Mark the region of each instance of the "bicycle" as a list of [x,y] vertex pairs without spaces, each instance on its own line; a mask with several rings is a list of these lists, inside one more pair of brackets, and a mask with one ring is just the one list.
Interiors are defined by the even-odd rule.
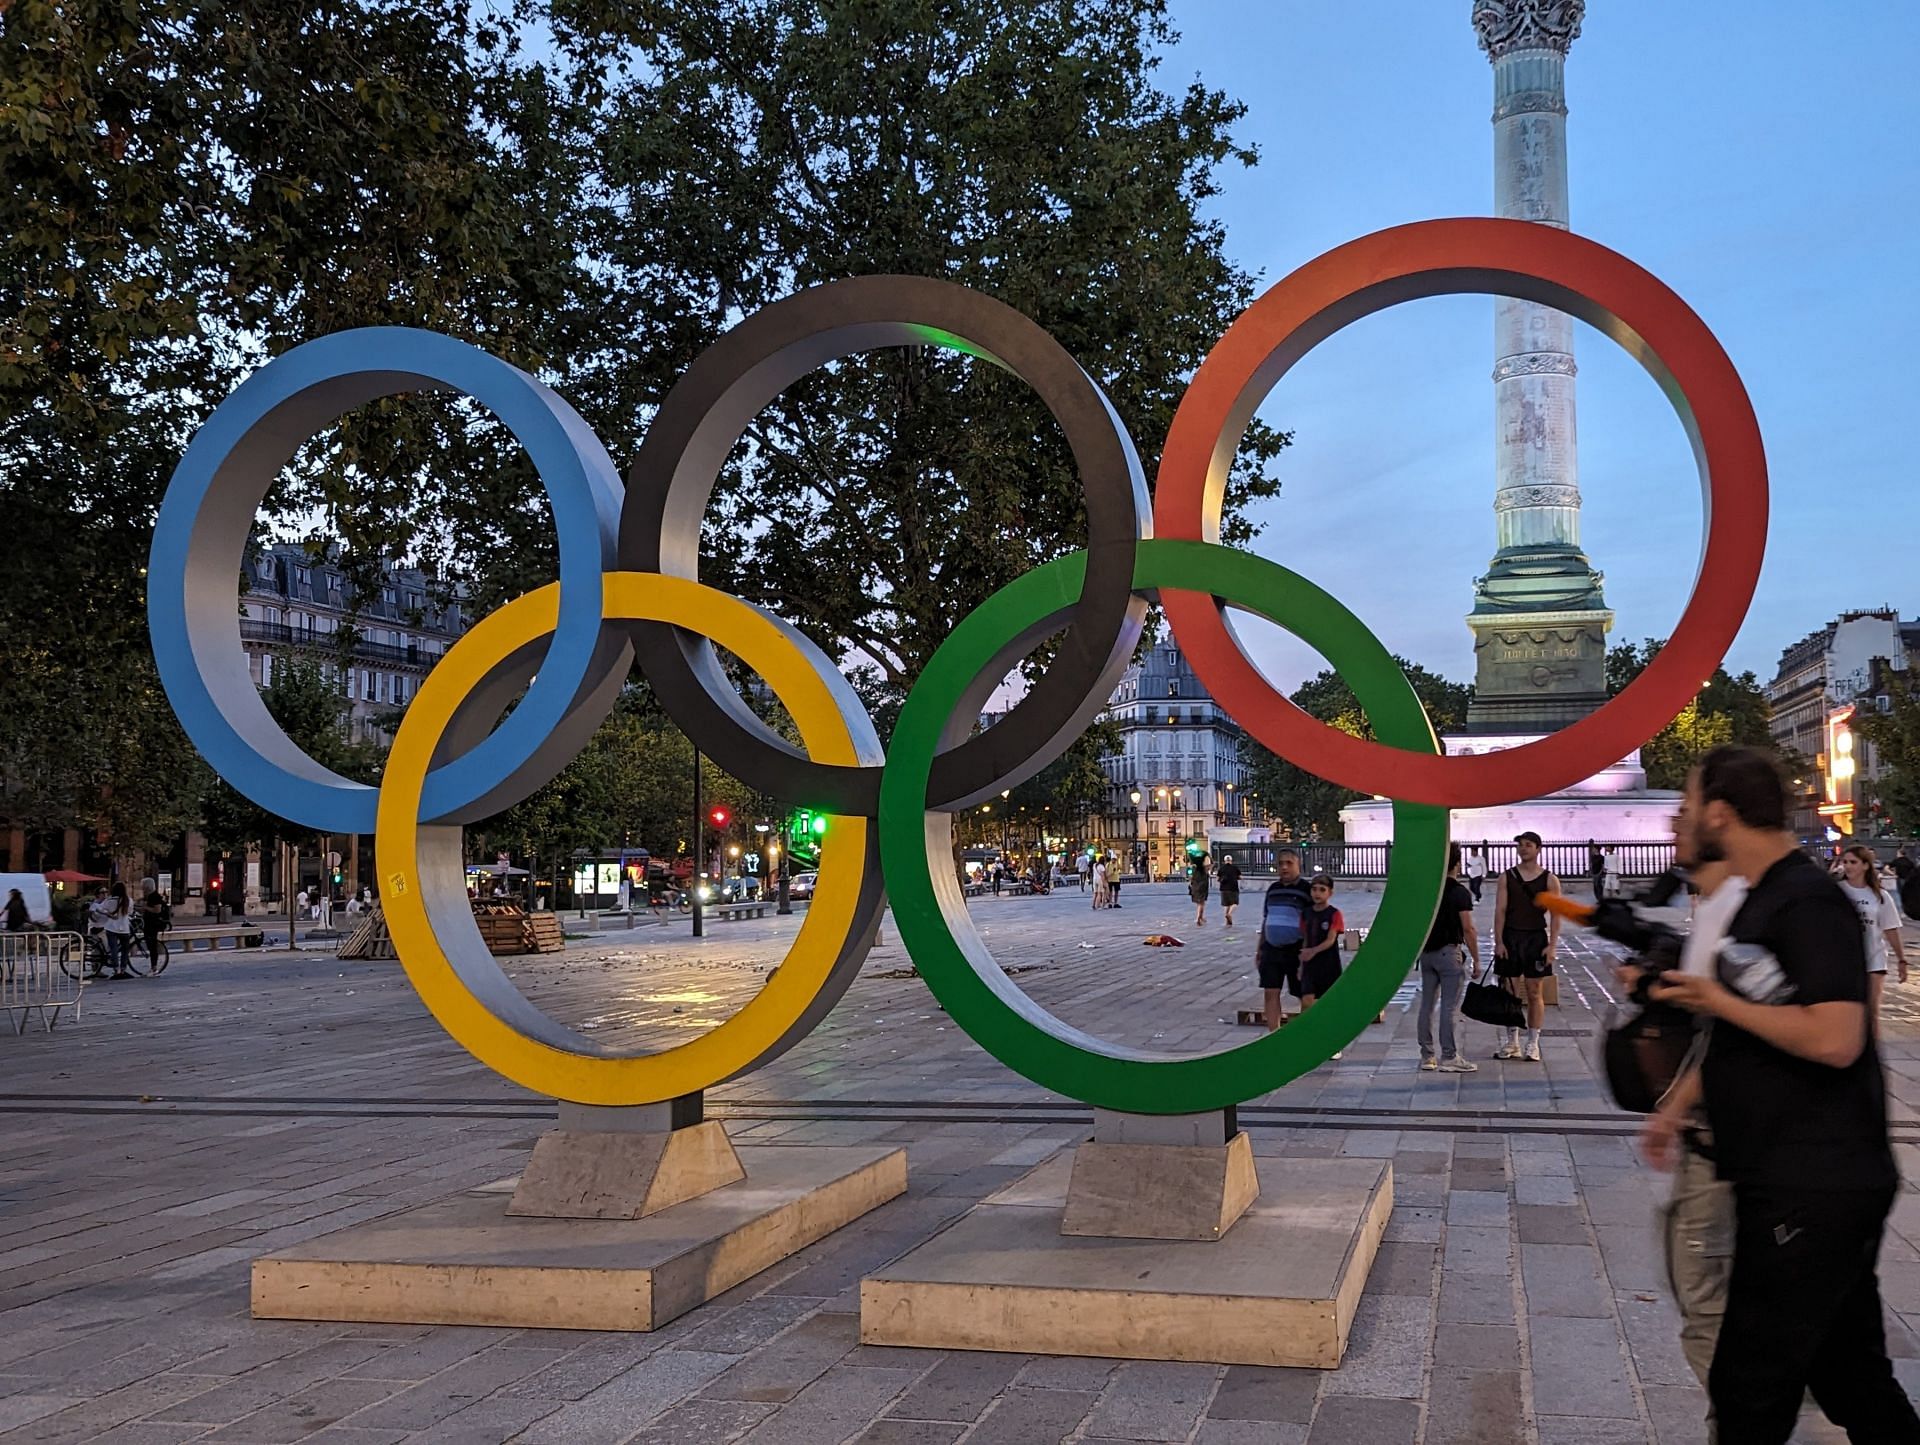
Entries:
[[134,973],[155,976],[165,972],[170,962],[170,948],[163,930],[155,936],[156,951],[149,958],[144,932],[135,932],[130,940],[129,965]]

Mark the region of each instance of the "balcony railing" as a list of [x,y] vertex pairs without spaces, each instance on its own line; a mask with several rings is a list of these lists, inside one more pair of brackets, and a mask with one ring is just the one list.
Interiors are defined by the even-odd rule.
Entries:
[[[279,644],[313,651],[338,652],[338,633],[321,633],[292,627],[286,624],[243,619],[239,624],[242,641]],[[425,653],[416,645],[400,647],[356,639],[349,655],[357,660],[413,667],[427,667],[437,660],[437,654]]]

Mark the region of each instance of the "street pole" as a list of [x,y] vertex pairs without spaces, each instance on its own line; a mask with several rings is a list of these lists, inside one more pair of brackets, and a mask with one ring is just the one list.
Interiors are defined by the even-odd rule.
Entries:
[[701,761],[700,751],[696,748],[693,755],[694,772],[693,785],[694,869],[692,882],[691,905],[692,937],[704,937],[704,911],[701,895],[705,874],[704,828],[705,823]]
[[779,855],[777,859],[777,901],[776,914],[780,916],[791,915],[792,909],[789,892],[790,854],[790,838],[787,824],[783,820],[779,833]]

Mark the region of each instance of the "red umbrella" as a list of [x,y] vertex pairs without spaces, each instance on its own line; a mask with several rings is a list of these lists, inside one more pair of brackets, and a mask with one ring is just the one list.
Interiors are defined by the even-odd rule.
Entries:
[[108,881],[104,876],[92,875],[69,869],[59,869],[45,872],[43,876],[48,883],[73,884]]

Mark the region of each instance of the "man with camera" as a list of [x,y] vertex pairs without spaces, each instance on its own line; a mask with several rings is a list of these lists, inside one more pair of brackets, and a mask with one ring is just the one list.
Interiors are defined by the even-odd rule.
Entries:
[[1788,1441],[1805,1392],[1855,1441],[1920,1442],[1920,1420],[1891,1372],[1875,1263],[1899,1180],[1888,1140],[1884,1082],[1868,1026],[1865,951],[1857,915],[1831,879],[1799,852],[1786,826],[1786,790],[1771,756],[1751,748],[1721,747],[1690,774],[1678,827],[1686,833],[1681,856],[1719,862],[1748,883],[1748,894],[1728,926],[1711,974],[1672,970],[1653,982],[1651,996],[1701,1015],[1710,1029],[1701,1067],[1677,1083],[1643,1129],[1643,1150],[1655,1167],[1669,1168],[1690,1115],[1704,1104],[1717,1172],[1734,1189],[1734,1261],[1708,1386],[1721,1440],[1749,1445]]

